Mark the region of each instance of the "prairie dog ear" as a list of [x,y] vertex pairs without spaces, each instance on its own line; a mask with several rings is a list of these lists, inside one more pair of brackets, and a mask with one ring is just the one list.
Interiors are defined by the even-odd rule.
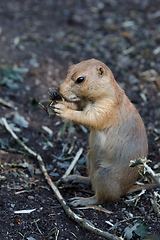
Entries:
[[67,74],[72,71],[72,70],[75,66],[77,64],[74,64],[70,66],[67,71]]
[[101,78],[105,73],[105,69],[101,66],[99,66],[98,69],[98,74]]

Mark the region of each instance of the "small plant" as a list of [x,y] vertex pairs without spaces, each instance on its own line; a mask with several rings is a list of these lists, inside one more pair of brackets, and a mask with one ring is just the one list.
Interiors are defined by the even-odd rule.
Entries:
[[147,225],[143,224],[145,223],[142,224],[142,220],[136,220],[134,223],[134,225],[130,227],[126,227],[124,230],[125,234],[123,235],[128,239],[132,239],[133,232],[137,234],[139,236],[143,238],[147,233],[148,229]]
[[0,78],[0,85],[5,85],[10,88],[14,90],[17,90],[19,87],[20,86],[16,83],[14,82],[18,81],[23,82],[24,79],[23,79],[22,75],[27,73],[30,70],[27,68],[21,68],[15,67],[12,67],[8,68],[4,68],[2,72],[2,78]]

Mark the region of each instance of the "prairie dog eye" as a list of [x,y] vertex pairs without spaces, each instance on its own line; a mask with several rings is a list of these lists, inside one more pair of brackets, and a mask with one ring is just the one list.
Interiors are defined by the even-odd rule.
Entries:
[[77,77],[76,83],[78,84],[82,83],[85,79],[85,77],[79,77],[78,79]]

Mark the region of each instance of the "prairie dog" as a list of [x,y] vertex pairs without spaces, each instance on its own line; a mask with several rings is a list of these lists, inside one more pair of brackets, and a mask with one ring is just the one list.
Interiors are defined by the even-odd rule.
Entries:
[[117,84],[111,71],[105,64],[100,61],[94,59],[90,59],[71,66],[68,70],[66,80],[58,87],[58,93],[63,97],[64,101],[57,101],[53,108],[53,110],[57,116],[64,118],[76,123],[88,126],[90,129],[89,147],[87,157],[87,165],[89,176],[85,177],[73,175],[66,177],[64,181],[89,183],[90,181],[96,194],[92,197],[87,198],[77,197],[71,199],[71,205],[75,207],[79,205],[99,204],[108,201],[114,201],[127,192],[137,179],[138,175],[138,168],[129,168],[130,160],[143,157],[147,157],[148,147],[146,132],[143,122],[137,110],[125,94],[121,87]]

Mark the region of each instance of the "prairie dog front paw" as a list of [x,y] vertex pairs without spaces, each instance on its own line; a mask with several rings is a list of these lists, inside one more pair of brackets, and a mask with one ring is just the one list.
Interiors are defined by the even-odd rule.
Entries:
[[67,112],[70,110],[62,103],[56,103],[52,108],[56,115],[62,118],[67,118]]

